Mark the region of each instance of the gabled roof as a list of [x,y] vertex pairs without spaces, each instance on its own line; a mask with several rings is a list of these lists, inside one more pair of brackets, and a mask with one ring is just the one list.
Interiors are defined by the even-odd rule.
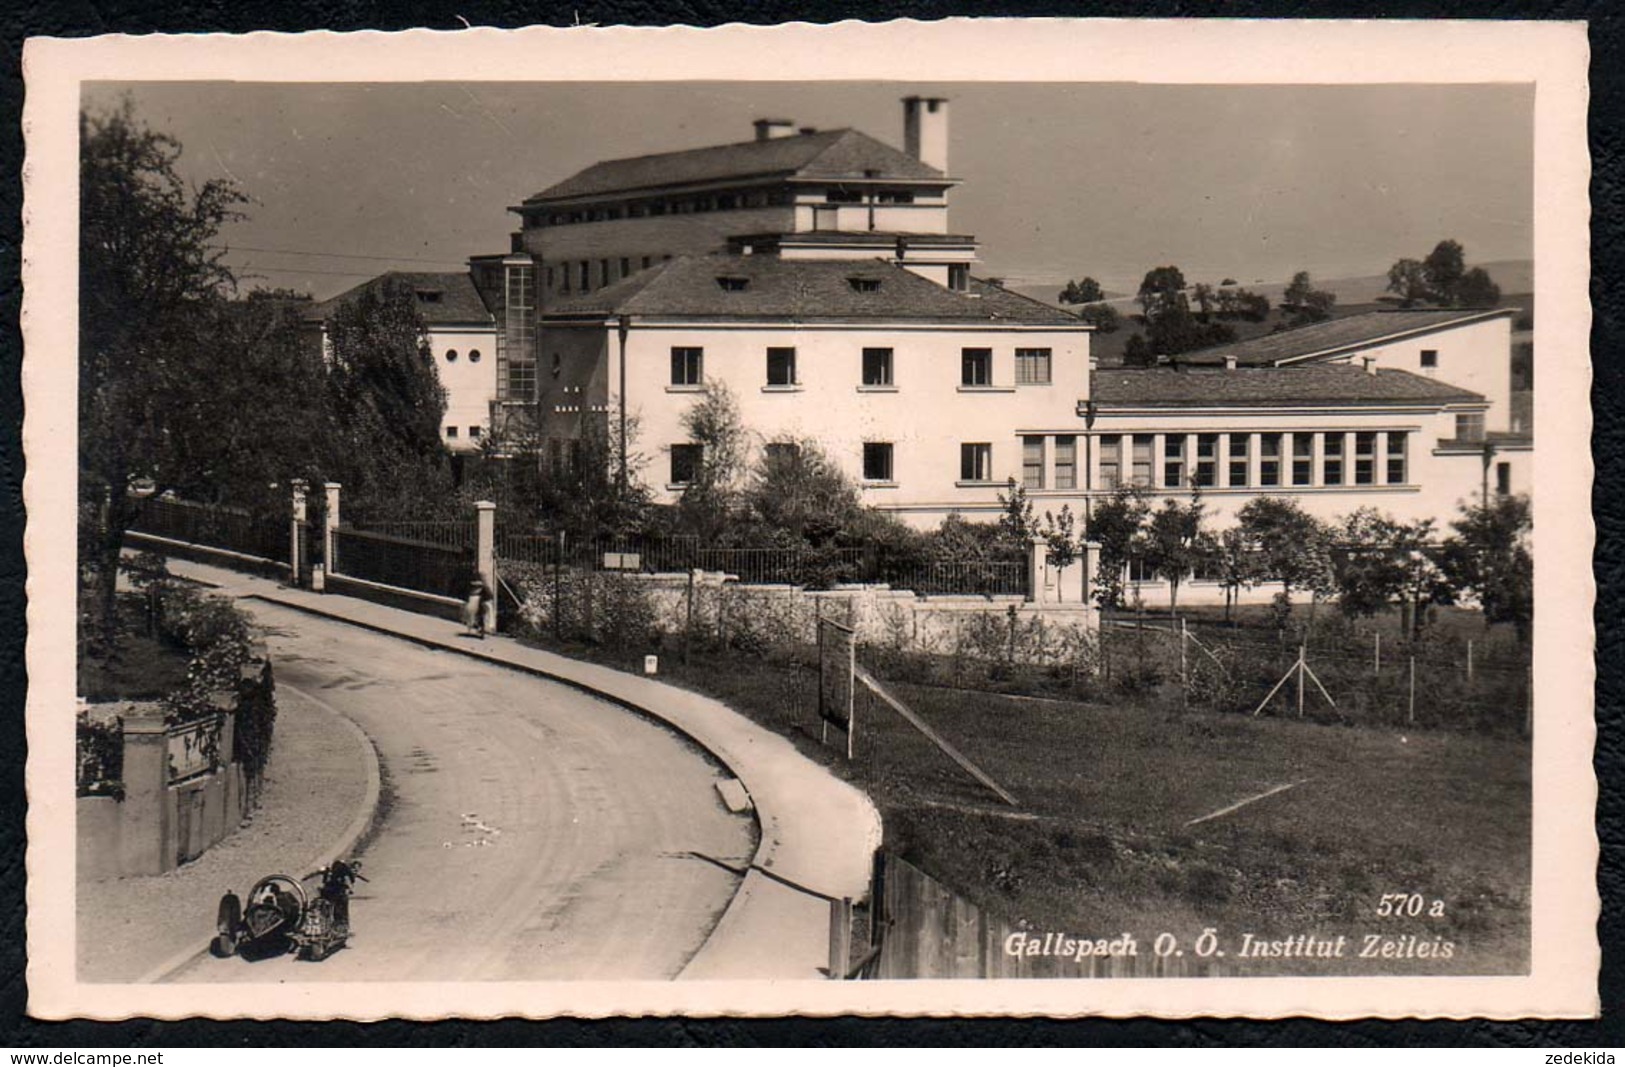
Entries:
[[390,271],[369,280],[345,292],[310,307],[303,315],[307,322],[324,322],[341,305],[357,298],[364,292],[379,291],[391,281],[403,283],[418,293],[418,311],[427,326],[482,324],[494,326],[495,320],[468,272],[412,272]]
[[1098,408],[1264,406],[1323,406],[1410,403],[1443,405],[1453,403],[1484,403],[1483,395],[1402,370],[1379,369],[1369,374],[1364,367],[1341,364],[1309,364],[1289,367],[1185,368],[1164,367],[1096,369],[1091,375],[1091,396]]
[[884,260],[785,260],[772,255],[679,256],[597,291],[546,307],[541,318],[623,315],[715,321],[748,321],[997,322],[1087,330],[1079,318],[975,279],[969,292],[956,292]]
[[684,150],[599,162],[527,198],[522,206],[527,208],[554,201],[747,178],[787,177],[861,180],[946,181],[944,173],[855,129],[840,129],[807,134]]
[[1488,319],[1516,314],[1516,308],[1493,309],[1387,309],[1361,313],[1184,354],[1178,357],[1179,362],[1223,364],[1227,356],[1235,356],[1238,365],[1269,365],[1285,361],[1320,357],[1328,358],[1410,336],[1417,336]]

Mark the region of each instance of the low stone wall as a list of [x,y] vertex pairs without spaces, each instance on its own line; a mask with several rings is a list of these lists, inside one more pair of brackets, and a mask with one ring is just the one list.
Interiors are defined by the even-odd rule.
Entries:
[[290,570],[288,563],[220,548],[192,543],[132,530],[125,533],[126,548],[156,552],[170,557],[229,568],[279,580],[287,577]]
[[[78,796],[76,803],[76,853],[80,876],[94,879],[161,874],[193,859],[237,829],[258,798],[258,781],[248,769],[230,758],[235,748],[236,711],[242,702],[265,699],[274,685],[267,657],[245,668],[237,693],[219,693],[217,719],[175,726],[166,723],[163,706],[151,702],[92,707],[92,712],[105,718],[117,717],[122,727],[122,795]],[[204,746],[195,741],[203,734],[210,738]]]
[[[1077,603],[1037,604],[1016,596],[921,596],[885,585],[846,586],[817,592],[790,585],[749,585],[722,573],[697,571],[692,574],[595,574],[595,583],[617,582],[638,591],[648,606],[650,627],[665,634],[692,632],[734,647],[763,647],[781,643],[816,644],[819,620],[830,619],[853,629],[860,644],[900,651],[950,654],[979,641],[1014,650],[1013,660],[1052,661],[1054,653],[1045,649],[1066,638],[1080,639],[1098,629],[1098,613],[1092,605]],[[550,623],[549,580],[545,573],[537,581],[523,585],[521,614],[532,626],[545,630]]]

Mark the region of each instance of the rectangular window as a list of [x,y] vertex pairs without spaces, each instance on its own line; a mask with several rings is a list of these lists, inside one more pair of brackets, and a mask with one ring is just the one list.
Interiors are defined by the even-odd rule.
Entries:
[[1121,435],[1101,435],[1099,442],[1101,487],[1106,490],[1113,490],[1122,483],[1122,466]]
[[988,348],[963,348],[962,353],[962,372],[961,385],[966,386],[990,386],[991,382],[992,350]]
[[767,386],[788,387],[796,385],[796,349],[792,347],[769,347],[767,351]]
[[448,426],[445,427],[445,434],[448,439],[454,439],[458,438],[458,428],[455,426]]
[[1498,462],[1496,466],[1496,491],[1498,495],[1505,496],[1511,494],[1511,466],[1509,462]]
[[1465,412],[1456,414],[1456,431],[1455,436],[1457,440],[1468,442],[1480,442],[1484,440],[1485,434],[1485,417],[1483,412]]
[[1425,349],[1420,351],[1420,367],[1424,369],[1435,369],[1438,365],[1438,354],[1437,350],[1429,350]]
[[629,276],[632,272],[630,257],[621,257],[619,263],[620,272],[619,275],[622,278]]
[[1166,435],[1164,439],[1164,457],[1163,486],[1177,489],[1185,484],[1185,435]]
[[862,384],[866,386],[889,386],[893,384],[893,348],[869,348],[862,349]]
[[1055,437],[1055,475],[1054,480],[1056,489],[1068,490],[1077,488],[1077,459],[1076,436],[1064,435]]
[[1344,484],[1344,434],[1340,432],[1324,433],[1322,442],[1323,454],[1323,484],[1330,486],[1338,486]]
[[579,261],[578,266],[578,279],[579,283],[578,290],[584,293],[590,291],[590,261]]
[[948,289],[955,291],[963,292],[969,289],[969,266],[964,264],[950,264],[948,268]]
[[1361,432],[1356,434],[1355,457],[1355,476],[1354,483],[1358,485],[1368,485],[1375,484],[1376,434],[1372,432]]
[[1132,439],[1132,458],[1131,481],[1134,486],[1147,487],[1152,485],[1154,435],[1134,435]]
[[863,447],[863,477],[866,481],[889,482],[893,480],[893,445],[889,442],[864,442]]
[[648,256],[643,256],[641,259],[641,269],[649,269],[652,264],[652,257]]
[[970,482],[985,482],[992,480],[991,455],[991,443],[967,443],[961,445],[961,473],[960,480]]
[[468,428],[468,436],[472,439],[479,439],[482,435],[482,428],[476,424]]
[[670,384],[676,386],[700,386],[703,379],[703,347],[675,347],[671,347],[671,375]]
[[504,330],[498,350],[498,366],[497,383],[500,400],[528,402],[535,398],[536,379],[534,266],[517,264],[505,270],[506,306],[504,310]]
[[555,284],[555,272],[553,267],[548,266],[544,268],[544,287],[550,290],[554,288]]
[[1278,433],[1260,434],[1260,457],[1259,480],[1260,485],[1266,487],[1280,486],[1281,482],[1281,464],[1282,434]]
[[1389,431],[1387,438],[1387,485],[1403,485],[1407,482],[1406,459],[1407,433],[1399,431]]
[[1023,349],[1019,348],[1015,350],[1016,368],[1016,381],[1018,385],[1051,384],[1051,349],[1044,348]]
[[697,476],[703,457],[703,444],[673,444],[670,449],[670,484],[680,486],[691,484]]
[[601,259],[599,263],[600,287],[608,286],[612,282],[611,273],[611,264],[609,259]]
[[1194,485],[1203,488],[1216,486],[1217,454],[1219,434],[1210,434],[1197,435],[1196,457],[1194,476]]
[[1030,489],[1043,489],[1045,482],[1045,438],[1041,436],[1024,436],[1023,441],[1023,487]]
[[1228,487],[1245,487],[1249,485],[1249,465],[1248,461],[1251,435],[1244,433],[1232,433],[1230,437],[1230,451]]
[[1314,434],[1305,432],[1292,433],[1292,465],[1291,484],[1295,486],[1308,486],[1313,484],[1313,462]]
[[764,445],[765,456],[770,463],[779,464],[786,464],[794,462],[800,455],[800,446],[792,442],[770,442]]

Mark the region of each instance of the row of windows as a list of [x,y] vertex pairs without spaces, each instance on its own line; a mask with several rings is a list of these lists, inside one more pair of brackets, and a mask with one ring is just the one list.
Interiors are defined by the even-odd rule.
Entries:
[[[995,480],[991,442],[972,442],[959,445],[960,481],[989,483]],[[862,444],[862,477],[865,482],[881,483],[894,481],[894,443],[870,441]],[[684,443],[670,445],[670,484],[676,486],[688,485],[696,476],[703,459],[703,445]],[[1056,437],[1055,488],[1075,488],[1077,473],[1075,436]],[[1041,487],[1045,437],[1024,437],[1024,468],[1029,478],[1037,477],[1036,483],[1030,480],[1027,485]],[[772,443],[765,446],[770,459],[795,455],[798,446],[792,443]],[[1039,473],[1031,473],[1035,448]]]
[[[459,438],[459,427],[454,425],[447,425],[444,430],[446,438],[451,440],[455,440]],[[467,435],[469,439],[474,440],[480,439],[482,435],[482,429],[479,425],[468,426],[468,431]]]
[[[589,206],[552,212],[539,221],[548,227],[606,221],[790,205],[794,202],[794,193],[787,188],[652,198],[629,203]],[[825,189],[824,202],[835,204],[913,204],[916,197],[913,191],[899,189],[883,189],[873,192],[867,201],[862,190],[839,187]]]
[[[1307,432],[1102,435],[1099,439],[1101,488],[1110,489],[1123,485],[1170,488],[1203,487],[1250,488],[1406,484],[1408,434],[1402,431],[1364,432]],[[1157,439],[1161,438],[1161,470],[1155,470]]]
[[[446,362],[453,363],[457,362],[459,358],[459,352],[455,349],[448,349],[445,354],[445,358]],[[482,357],[480,350],[475,349],[469,351],[467,358],[470,363],[477,363],[481,361]]]
[[[642,270],[650,268],[658,260],[653,254],[639,257],[624,256],[566,262],[543,267],[543,285],[546,290],[556,290],[559,294],[584,293],[605,287],[634,273],[635,269]],[[662,262],[671,259],[671,254],[662,254],[658,258]]]
[[[670,385],[685,387],[698,387],[704,384],[704,351],[701,347],[673,346],[670,353]],[[1052,350],[1048,348],[1015,349],[1016,385],[1046,385],[1052,382]],[[894,385],[894,348],[864,347],[861,359],[861,385],[871,387],[889,387]],[[961,360],[961,386],[987,387],[992,385],[993,350],[989,348],[963,348]],[[768,347],[766,351],[766,384],[770,386],[791,386],[799,383],[796,368],[796,349],[792,347]]]

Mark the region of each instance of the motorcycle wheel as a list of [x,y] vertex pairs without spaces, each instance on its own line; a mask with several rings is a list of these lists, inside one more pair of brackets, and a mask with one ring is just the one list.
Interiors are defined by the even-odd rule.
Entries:
[[211,940],[209,952],[217,958],[227,958],[236,955],[238,947],[237,939],[229,933],[220,933]]

